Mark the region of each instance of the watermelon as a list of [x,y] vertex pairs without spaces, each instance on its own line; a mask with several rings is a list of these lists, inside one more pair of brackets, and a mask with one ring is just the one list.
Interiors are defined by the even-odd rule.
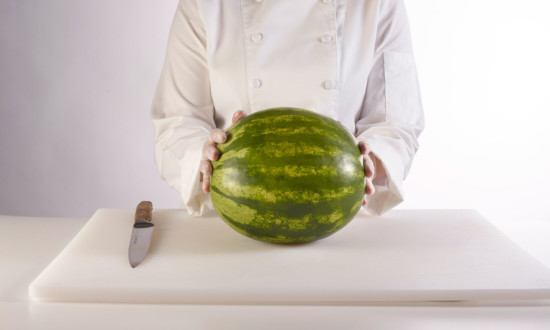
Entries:
[[330,118],[307,110],[292,108],[276,108],[256,112],[242,119],[229,129],[227,142],[217,145],[221,156],[213,164],[213,171],[211,179],[211,197],[215,210],[228,225],[243,235],[268,243],[305,243],[327,237],[342,228],[352,220],[362,205],[364,194],[364,172],[359,148],[353,136],[339,123]]

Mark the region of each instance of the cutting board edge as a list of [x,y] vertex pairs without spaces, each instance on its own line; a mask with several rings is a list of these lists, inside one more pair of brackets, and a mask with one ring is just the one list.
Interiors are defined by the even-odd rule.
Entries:
[[[252,299],[235,298],[234,292],[229,292],[225,295],[218,294],[216,298],[200,293],[196,295],[163,297],[164,298],[155,298],[149,295],[145,298],[143,292],[137,292],[133,295],[124,292],[124,298],[115,295],[105,299],[95,299],[72,295],[69,289],[64,295],[58,288],[32,287],[29,291],[32,301],[39,302],[66,303],[101,303],[124,304],[152,304],[181,305],[343,305],[356,306],[383,303],[451,302],[478,301],[519,301],[550,300],[550,288],[534,289],[515,289],[503,290],[499,289],[459,290],[423,290],[369,291],[354,295],[346,294],[331,295],[321,294],[312,295],[306,299],[297,296],[293,297],[268,295],[273,299],[266,299],[264,293],[257,291],[254,295],[248,294],[247,297],[256,296]],[[58,298],[54,299],[44,298],[55,295],[48,294],[48,290],[55,290]]]

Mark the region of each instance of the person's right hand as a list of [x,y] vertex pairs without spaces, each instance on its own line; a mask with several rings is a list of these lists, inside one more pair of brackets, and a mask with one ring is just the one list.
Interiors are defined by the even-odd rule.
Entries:
[[[218,128],[216,128],[211,131],[208,139],[203,146],[202,152],[202,156],[200,166],[200,171],[202,186],[202,190],[205,192],[210,192],[210,179],[212,172],[212,166],[211,162],[217,160],[219,156],[219,151],[217,148],[217,143],[224,143],[227,138],[226,132]],[[242,110],[238,110],[233,114],[232,121],[233,125],[241,119],[245,117],[246,113]]]

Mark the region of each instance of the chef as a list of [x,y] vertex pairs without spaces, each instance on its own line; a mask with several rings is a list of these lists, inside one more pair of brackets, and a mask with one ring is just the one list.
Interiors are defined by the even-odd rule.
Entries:
[[208,191],[212,163],[218,156],[216,145],[226,140],[225,131],[234,123],[248,114],[268,108],[289,107],[308,109],[340,121],[357,139],[363,154],[365,170],[365,211],[378,216],[403,201],[403,183],[418,147],[418,138],[425,125],[404,0],[180,0],[170,31],[165,61],[152,106],[152,116],[155,133],[155,160],[161,175],[168,184],[180,192],[183,203],[190,215],[201,215],[213,208]]

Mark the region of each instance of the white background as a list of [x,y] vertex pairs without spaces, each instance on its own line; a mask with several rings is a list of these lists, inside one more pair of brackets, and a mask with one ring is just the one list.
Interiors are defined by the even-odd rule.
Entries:
[[[152,200],[156,208],[174,208],[179,206],[179,194],[167,186],[157,173],[153,159],[153,135],[149,109],[164,57],[166,41],[177,0],[151,1],[100,0],[89,2],[62,0],[33,1],[27,0],[0,0],[0,214],[38,216],[67,216],[90,217],[97,208],[112,207],[132,208],[141,200]],[[493,222],[520,221],[526,217],[550,221],[549,193],[550,143],[550,26],[548,1],[542,0],[512,1],[508,0],[406,0],[408,9],[426,116],[426,128],[420,140],[421,147],[405,185],[407,200],[398,208],[475,208]]]

